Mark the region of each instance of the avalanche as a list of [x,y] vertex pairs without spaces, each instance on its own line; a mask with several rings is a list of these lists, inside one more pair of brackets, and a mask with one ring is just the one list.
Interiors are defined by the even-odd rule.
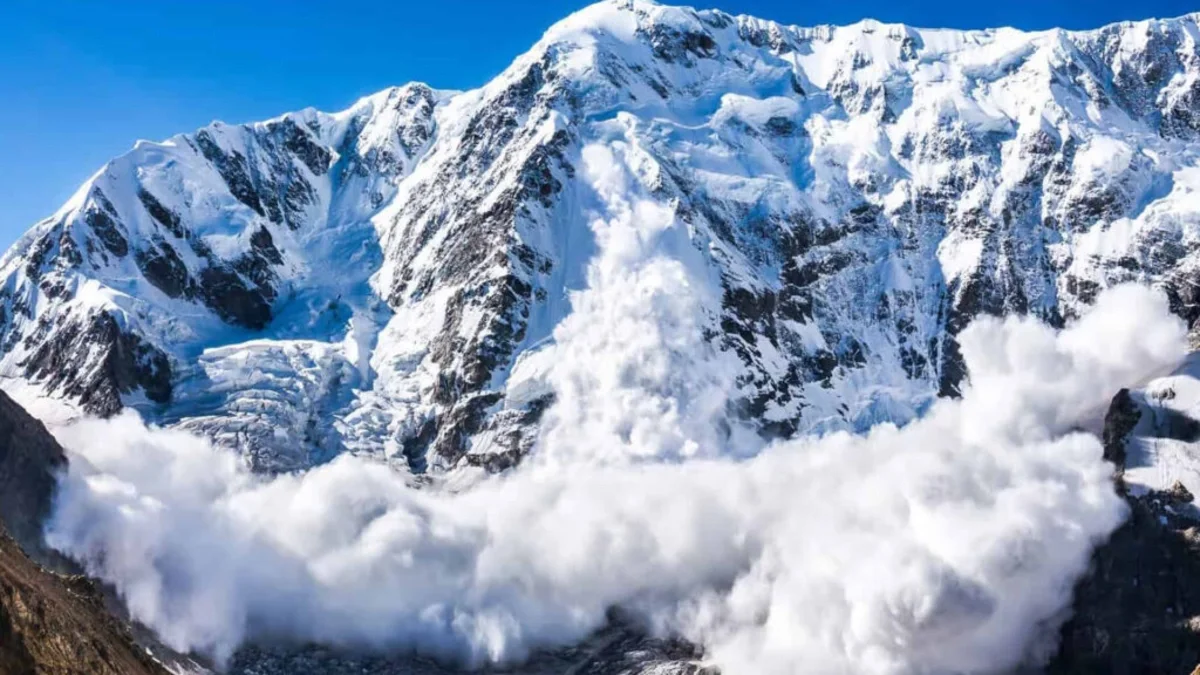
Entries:
[[[595,396],[561,396],[530,464],[463,490],[413,487],[404,472],[348,455],[306,472],[271,478],[249,472],[236,456],[184,431],[146,427],[133,413],[58,429],[71,457],[47,540],[117,588],[133,617],[153,627],[173,647],[226,658],[245,640],[282,639],[386,650],[415,650],[470,665],[518,660],[537,647],[571,644],[602,625],[610,607],[621,607],[658,632],[683,636],[704,646],[707,657],[727,673],[1000,673],[1042,656],[1092,550],[1125,516],[1097,438],[1076,430],[1118,387],[1173,367],[1185,352],[1185,331],[1160,294],[1130,285],[1107,291],[1081,320],[1058,332],[1031,319],[981,319],[960,335],[971,378],[961,400],[943,400],[903,429],[885,423],[860,436],[843,432],[776,443],[743,462],[731,459],[706,405],[687,405],[711,386],[710,359],[676,334],[671,304],[687,309],[686,284],[653,301],[667,363],[690,356],[690,369],[645,369]],[[572,388],[587,369],[620,371],[646,353],[637,341],[618,351],[567,350],[559,355],[555,382]],[[581,307],[617,308],[611,319],[637,327],[643,308],[620,298],[629,290],[597,269]],[[669,458],[684,454],[726,458],[646,462],[647,449],[656,443]],[[648,272],[636,255],[619,272],[680,281],[688,277]]]
[[[115,587],[131,613],[174,647],[225,659],[247,641],[284,640],[425,653],[467,665],[515,662],[541,647],[577,644],[618,608],[656,634],[686,638],[726,673],[953,673],[1000,672],[1043,657],[1091,551],[1125,516],[1097,439],[1084,430],[1118,388],[1166,373],[1183,357],[1186,330],[1200,317],[1200,15],[1113,25],[1091,31],[933,30],[874,22],[807,28],[638,0],[609,0],[565,18],[489,84],[463,93],[410,84],[366,97],[337,114],[306,110],[243,126],[219,123],[157,143],[142,142],[98,171],[61,210],[35,226],[0,261],[0,377],[22,401],[54,414],[56,432],[71,451],[48,541]],[[1196,395],[1186,370],[1132,395],[1148,416],[1133,441],[1127,477],[1135,489],[1195,478],[1189,438],[1155,437]]]

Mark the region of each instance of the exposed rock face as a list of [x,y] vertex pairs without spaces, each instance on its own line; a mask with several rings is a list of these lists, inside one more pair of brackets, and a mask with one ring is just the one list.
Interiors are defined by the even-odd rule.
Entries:
[[24,549],[36,555],[43,550],[42,537],[42,525],[50,511],[58,472],[65,469],[66,460],[62,449],[41,422],[33,418],[0,390],[0,523],[6,524],[8,533]]
[[1188,514],[1193,495],[1178,481],[1168,489],[1130,492],[1123,480],[1128,442],[1143,413],[1128,391],[1123,389],[1113,400],[1104,422],[1105,457],[1117,465],[1117,486],[1130,506],[1130,517],[1094,555],[1091,572],[1077,587],[1072,617],[1062,628],[1059,652],[1046,671],[1051,674],[1152,673],[1190,673],[1200,665],[1200,586],[1200,521]]
[[571,309],[568,293],[589,285],[588,269],[607,242],[593,227],[606,216],[584,156],[587,148],[606,147],[631,176],[621,198],[670,208],[688,244],[663,254],[697,261],[716,288],[699,312],[714,343],[741,361],[730,411],[767,437],[909,419],[938,394],[954,395],[964,374],[954,335],[978,314],[1032,314],[1056,324],[1073,317],[1106,286],[1132,279],[1165,287],[1177,312],[1193,323],[1200,316],[1198,259],[1200,167],[1198,17],[1118,24],[1086,32],[932,31],[868,21],[845,27],[792,28],[753,18],[622,0],[595,5],[563,21],[491,83],[470,93],[438,92],[418,83],[386,90],[334,115],[307,110],[253,125],[216,125],[157,144],[143,143],[106,166],[57,214],[33,228],[0,263],[0,367],[90,411],[108,415],[125,404],[240,449],[264,470],[300,468],[345,450],[385,455],[423,472],[465,465],[508,467],[531,447],[552,388],[526,367]]
[[[122,395],[138,392],[151,401],[165,402],[170,400],[172,389],[170,361],[162,351],[148,344],[137,334],[122,329],[111,313],[101,311],[82,317],[70,317],[46,332],[47,338],[21,363],[29,376],[79,402],[86,412],[108,417],[122,409]],[[79,368],[80,363],[90,366],[85,370]]]
[[55,473],[66,468],[62,449],[41,423],[31,417],[5,394],[0,391],[0,672],[14,674],[77,675],[134,675],[167,673],[138,648],[124,624],[106,611],[102,593],[94,582],[80,575],[64,576],[46,571],[28,556],[44,559],[48,554],[42,543],[41,529],[50,509],[55,483]]

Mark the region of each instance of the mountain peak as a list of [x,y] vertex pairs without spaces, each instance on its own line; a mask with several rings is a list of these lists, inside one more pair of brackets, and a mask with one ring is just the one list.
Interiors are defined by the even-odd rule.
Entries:
[[[1077,549],[1034,580],[1060,591],[1082,571],[1086,551],[1122,516],[1097,444],[1070,431],[1120,383],[1168,364],[1200,317],[1200,52],[1192,19],[1122,24],[1092,31],[932,30],[874,22],[807,28],[635,0],[595,4],[563,20],[491,82],[468,92],[442,92],[416,82],[374,93],[335,113],[305,109],[259,122],[213,125],[136,148],[106,164],[63,209],[24,236],[0,262],[0,378],[15,398],[67,415],[124,416],[74,427],[83,442],[113,427],[131,456],[132,482],[93,481],[88,464],[71,481],[106,509],[143,504],[154,519],[181,492],[186,524],[216,523],[205,537],[156,526],[169,540],[155,551],[225,551],[228,513],[249,515],[250,550],[271,554],[230,572],[216,602],[183,603],[200,584],[162,585],[163,577],[202,580],[213,560],[196,557],[198,576],[132,560],[154,607],[220,607],[231,616],[150,611],[176,628],[174,647],[229,653],[248,631],[290,627],[297,607],[354,619],[352,631],[331,633],[336,643],[436,647],[442,632],[477,658],[522,657],[526,635],[560,642],[650,589],[684,600],[697,588],[730,589],[731,570],[774,585],[808,578],[774,562],[805,559],[791,548],[817,508],[850,523],[853,537],[819,519],[841,561],[855,562],[878,539],[880,503],[978,515],[1024,487],[1039,523],[1069,502],[1089,506],[1046,532],[1068,532]],[[1031,592],[1013,609],[1001,603],[1027,577],[1012,577],[1011,551],[1029,550],[1029,529],[1010,517],[1011,536],[947,576],[944,555],[903,507],[897,511],[897,566],[919,559],[910,580],[938,582],[922,597],[902,586],[840,586],[841,574],[786,597],[802,609],[840,587],[867,599],[867,642],[794,645],[794,625],[760,624],[735,591],[732,623],[751,617],[733,650],[757,664],[766,630],[784,669],[815,654],[857,673],[861,657],[935,672],[1002,668],[1060,607]],[[551,498],[575,494],[596,465],[606,479],[584,491],[585,550],[617,548],[618,562],[650,554],[650,586],[629,587],[629,566],[609,564],[603,593],[590,588],[591,558],[567,555],[568,576],[530,569],[547,538],[525,521]],[[420,554],[399,585],[365,585],[350,566],[351,602],[321,574],[262,593],[241,593],[277,569],[311,570],[348,552],[369,567],[402,551]],[[329,478],[354,513],[327,508],[328,528],[305,517],[281,537],[235,495],[303,502]],[[142,518],[96,518],[80,507],[58,540],[104,567],[106,545]],[[894,486],[895,450],[916,446],[916,479],[865,503],[854,486]],[[975,655],[927,650],[961,622],[966,638],[1004,639]],[[436,589],[377,615],[341,610],[410,592],[434,578]],[[460,486],[526,462],[534,469],[482,491],[452,497]],[[736,558],[709,562],[713,535],[741,534]],[[336,534],[336,546],[289,558],[314,530]],[[895,589],[938,606],[897,619]],[[179,457],[153,439],[185,436],[204,436]],[[831,479],[793,500],[796,480],[827,469]],[[681,559],[675,521],[700,524]],[[628,518],[608,518],[609,492],[623,496]],[[991,566],[997,583],[977,593],[974,572]],[[194,467],[219,468],[193,497]],[[545,532],[573,531],[579,520],[572,511]],[[297,472],[278,482],[247,475],[239,461],[258,473]],[[448,486],[444,494],[408,493],[409,484]],[[1049,501],[1031,475],[1060,486]],[[96,457],[126,457],[100,442]],[[660,528],[671,545],[650,548]]]
[[418,82],[385,89],[333,114],[307,109],[256,123],[211,126],[158,143],[144,143],[107,165],[60,211],[21,239],[0,264],[0,367],[10,376],[90,412],[109,414],[133,405],[153,420],[193,429],[247,453],[260,469],[295,469],[346,451],[374,453],[425,472],[471,464],[501,469],[529,450],[554,392],[554,344],[579,292],[593,283],[595,257],[635,211],[661,230],[636,235],[697,269],[705,331],[741,363],[729,406],[768,435],[908,419],[937,393],[954,393],[962,376],[954,335],[975,315],[1020,312],[1062,323],[1108,285],[1135,277],[1172,288],[1179,312],[1192,313],[1190,236],[1195,210],[1187,199],[1200,125],[1200,61],[1189,18],[1084,32],[950,31],[864,21],[845,27],[794,28],[764,20],[635,0],[601,2],[564,19],[491,83],[469,92],[438,91]]

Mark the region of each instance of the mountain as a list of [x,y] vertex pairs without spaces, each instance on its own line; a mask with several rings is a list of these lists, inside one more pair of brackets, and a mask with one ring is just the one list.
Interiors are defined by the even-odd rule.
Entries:
[[1152,381],[1136,391],[1125,389],[1116,394],[1105,417],[1104,434],[1105,457],[1118,468],[1117,490],[1129,504],[1130,517],[1094,555],[1092,571],[1076,588],[1073,617],[1063,626],[1059,651],[1047,670],[1051,674],[1146,671],[1151,672],[1195,672],[1200,657],[1200,598],[1193,581],[1200,572],[1200,532],[1196,527],[1197,509],[1194,495],[1200,483],[1200,355],[1194,353],[1178,371]]
[[[745,426],[764,438],[910,419],[938,395],[954,395],[964,374],[954,335],[975,315],[1019,313],[1064,323],[1106,286],[1134,279],[1166,288],[1176,312],[1193,324],[1200,315],[1196,243],[1200,228],[1200,15],[1113,25],[1091,31],[929,30],[875,22],[803,28],[722,13],[619,0],[592,5],[558,24],[494,80],[477,90],[451,93],[416,83],[385,90],[335,114],[306,110],[251,125],[216,124],[157,143],[141,142],[91,177],[63,208],[22,237],[0,261],[0,372],[23,401],[49,394],[66,412],[110,415],[131,406],[153,421],[200,432],[243,452],[261,471],[296,470],[345,451],[379,455],[424,472],[466,466],[505,469],[529,451],[551,396],[610,396],[648,364],[685,404],[664,403],[658,414],[731,413],[730,434]],[[735,393],[714,405],[672,374],[692,372],[695,345],[711,345],[720,363],[707,382]],[[680,308],[668,321],[621,323],[608,301]],[[579,292],[601,287],[604,303]],[[682,440],[662,453],[687,454]]]

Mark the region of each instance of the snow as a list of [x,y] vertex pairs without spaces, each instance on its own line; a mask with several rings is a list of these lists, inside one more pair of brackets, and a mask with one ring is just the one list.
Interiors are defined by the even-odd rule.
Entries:
[[[437,400],[441,379],[464,374],[473,349],[497,336],[498,325],[518,328],[481,390],[502,395],[487,415],[518,411],[549,393],[559,341],[600,263],[654,256],[685,264],[686,287],[704,329],[720,330],[727,287],[781,294],[785,266],[822,271],[811,289],[814,317],[775,317],[776,337],[755,334],[744,347],[754,355],[736,370],[746,397],[788,389],[789,401],[768,401],[766,419],[798,421],[800,431],[866,427],[878,421],[907,421],[926,407],[939,388],[947,286],[978,274],[999,280],[1011,268],[1030,312],[1077,314],[1080,302],[1064,290],[1066,275],[1104,287],[1134,278],[1151,281],[1200,265],[1190,252],[1169,268],[1126,274],[1124,260],[1153,265],[1167,243],[1190,249],[1200,238],[1200,149],[1193,140],[1165,138],[1152,127],[1153,117],[1098,100],[1119,73],[1148,57],[1147,29],[1180,36],[1182,50],[1195,45],[1195,16],[1091,31],[935,30],[865,21],[850,26],[806,28],[634,0],[591,5],[560,22],[494,80],[471,92],[440,91],[414,83],[382,90],[332,114],[308,109],[247,125],[212,124],[201,131],[280,191],[301,178],[312,190],[285,223],[275,223],[241,201],[197,144],[200,132],[138,145],[93,176],[61,210],[17,243],[0,266],[7,288],[34,309],[5,328],[21,344],[0,361],[3,371],[18,377],[40,321],[106,310],[169,355],[176,373],[177,397],[164,407],[130,392],[126,397],[148,420],[201,427],[233,444],[249,423],[304,439],[300,422],[321,415],[323,446],[272,447],[289,458],[274,468],[290,470],[339,451],[391,457],[427,421],[445,415],[452,404]],[[193,275],[207,265],[189,238],[203,242],[217,259],[234,265],[260,229],[268,232],[283,261],[272,266],[273,321],[261,332],[230,326],[196,298],[171,298],[148,281],[132,256],[90,256],[80,269],[47,269],[74,290],[71,299],[50,298],[24,268],[37,241],[65,227],[82,251],[95,242],[83,218],[97,188],[108,196],[133,247],[160,240],[170,244]],[[674,212],[673,224],[610,241],[608,207],[585,177],[586,151],[619,156],[633,213]],[[1040,157],[1026,147],[1040,136],[1077,139],[1069,186],[1039,184],[1029,213],[1014,212],[1040,162],[1057,161],[1059,147]],[[865,353],[860,367],[838,362],[825,381],[807,374],[785,388],[790,366],[856,347]],[[328,171],[315,170],[271,135],[288,123],[329,156]],[[183,220],[183,239],[154,219],[138,200],[144,188]],[[530,287],[529,300],[498,318],[495,301],[509,276]],[[1119,207],[1073,226],[1077,204],[1104,189]],[[1197,74],[1184,65],[1164,85],[1162,101],[1177,100]],[[546,201],[526,194],[531,167],[544,167],[554,188]],[[706,35],[712,48],[676,50],[679,34]],[[784,256],[784,241],[806,236],[824,242]],[[199,395],[204,382],[220,382],[221,397]],[[532,264],[517,258],[518,245],[533,253]],[[949,203],[928,211],[930,194]]]
[[1074,167],[1082,182],[1091,183],[1101,182],[1105,178],[1120,174],[1128,170],[1133,156],[1133,149],[1121,140],[1104,136],[1094,136],[1081,151],[1076,154]]
[[971,273],[978,266],[983,250],[983,242],[978,239],[969,239],[947,238],[938,247],[938,258],[944,277],[949,280],[963,278]]
[[82,419],[86,416],[72,400],[47,395],[42,388],[28,381],[18,373],[6,373],[0,376],[0,389],[20,405],[34,418],[49,426],[62,426]]
[[[410,473],[348,455],[300,475],[252,475],[233,454],[179,430],[146,427],[132,414],[60,428],[57,436],[73,455],[49,530],[49,542],[117,589],[133,617],[154,629],[171,646],[225,660],[243,641],[270,638],[417,652],[472,666],[496,661],[511,669],[535,648],[572,645],[603,625],[611,608],[621,608],[660,634],[684,637],[705,648],[704,661],[727,673],[920,673],[1004,672],[1033,663],[1044,637],[1066,618],[1074,581],[1086,571],[1092,546],[1113,532],[1126,514],[1097,437],[1077,431],[1079,422],[1116,387],[1177,362],[1185,346],[1185,331],[1161,294],[1131,286],[1109,290],[1083,320],[1061,332],[1025,318],[983,319],[961,335],[973,381],[961,400],[941,400],[922,419],[903,428],[884,424],[863,435],[838,434],[776,443],[751,459],[736,461],[706,443],[739,444],[708,427],[718,420],[678,407],[679,418],[638,415],[631,431],[629,412],[675,388],[677,403],[696,402],[685,384],[709,392],[712,364],[673,320],[696,298],[661,275],[647,291],[663,313],[661,360],[698,367],[661,372],[652,364],[643,377],[614,382],[599,362],[619,373],[646,355],[641,344],[613,342],[577,328],[595,319],[642,328],[650,312],[626,297],[628,275],[681,270],[640,254],[618,269],[596,270],[561,338],[558,414],[563,422],[530,463],[504,478],[457,475],[443,487],[415,487]],[[632,236],[638,205],[621,202],[627,177],[621,157],[590,149],[588,180],[608,199],[596,225]],[[697,445],[698,462],[633,463],[656,439],[674,447],[681,433]],[[619,388],[599,398],[561,388],[577,380]],[[593,466],[599,448],[613,461]],[[601,269],[614,252],[600,252]]]
[[[1200,353],[1193,353],[1174,373],[1151,380],[1132,393],[1141,415],[1127,443],[1124,479],[1132,494],[1143,494],[1149,490],[1166,491],[1178,481],[1194,495],[1200,494]],[[1182,513],[1199,519],[1200,512],[1194,505],[1187,505]]]

